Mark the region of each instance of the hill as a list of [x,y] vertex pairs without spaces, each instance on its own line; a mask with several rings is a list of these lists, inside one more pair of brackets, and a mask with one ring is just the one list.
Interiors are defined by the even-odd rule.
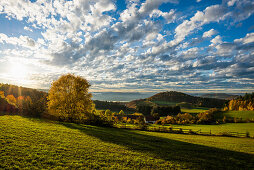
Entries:
[[184,103],[187,104],[189,104],[196,107],[202,107],[215,108],[213,107],[221,108],[225,105],[224,104],[227,100],[212,98],[207,98],[192,96],[184,93],[173,91],[165,92],[158,93],[148,98],[139,100],[135,100],[128,103],[126,106],[129,107],[131,106],[133,108],[140,104],[144,103],[145,101],[146,103],[148,102],[159,105],[175,105],[179,104],[180,105]]
[[46,92],[37,90],[35,89],[29,88],[13,85],[0,83],[0,91],[3,91],[5,96],[9,95],[13,95],[16,98],[20,96],[29,96],[33,99],[31,100],[38,100],[43,97],[43,96],[47,94]]
[[235,95],[223,93],[209,93],[201,95],[201,97],[206,98],[214,98],[218,99],[231,100],[238,97],[238,95]]
[[26,118],[19,116],[0,116],[0,169],[228,169],[229,166],[232,169],[251,169],[254,165],[253,161],[254,157],[254,144],[253,139],[241,138],[221,137],[202,136],[192,135],[184,135],[121,129],[100,127],[78,124],[57,122],[31,118]]

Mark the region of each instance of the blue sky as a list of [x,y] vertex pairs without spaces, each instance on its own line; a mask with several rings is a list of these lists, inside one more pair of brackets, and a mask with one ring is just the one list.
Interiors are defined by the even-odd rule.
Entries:
[[35,1],[23,0],[0,1],[0,82],[20,85],[33,88],[48,89],[52,81],[56,80],[62,74],[71,73],[82,76],[91,82],[91,91],[153,92],[171,90],[186,92],[225,92],[229,93],[252,92],[254,87],[254,2],[250,0],[224,0],[220,1],[200,0],[145,0],[141,1],[137,0],[128,1],[120,0],[76,0],[72,1],[58,0],[39,0]]

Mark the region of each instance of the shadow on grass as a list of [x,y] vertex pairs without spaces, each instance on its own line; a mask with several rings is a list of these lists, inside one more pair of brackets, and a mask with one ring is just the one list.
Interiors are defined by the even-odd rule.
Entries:
[[86,134],[100,139],[102,141],[116,144],[127,147],[131,150],[148,154],[150,156],[162,159],[166,161],[170,161],[181,164],[188,168],[199,169],[250,169],[254,168],[254,155],[250,154],[211,147],[195,144],[169,139],[141,134],[136,133],[134,130],[119,129],[113,128],[107,128],[91,126],[74,124],[70,123],[61,123],[65,126],[72,129],[77,129]]

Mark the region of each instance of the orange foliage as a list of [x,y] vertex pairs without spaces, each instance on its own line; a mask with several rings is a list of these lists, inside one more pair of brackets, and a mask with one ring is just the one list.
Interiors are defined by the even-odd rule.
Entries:
[[16,104],[16,102],[17,102],[15,97],[12,95],[7,95],[7,97],[6,97],[8,101],[14,104]]

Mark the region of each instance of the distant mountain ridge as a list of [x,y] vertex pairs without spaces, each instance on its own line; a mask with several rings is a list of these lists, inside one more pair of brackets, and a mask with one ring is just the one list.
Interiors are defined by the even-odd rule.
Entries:
[[192,104],[193,105],[203,107],[211,107],[209,108],[215,107],[222,108],[227,100],[214,98],[208,98],[192,96],[181,92],[173,91],[168,91],[166,92],[161,92],[154,95],[145,99],[135,100],[130,102],[125,105],[128,107],[133,108],[140,104],[147,103],[151,103],[160,101],[163,102],[184,103],[183,102]]

